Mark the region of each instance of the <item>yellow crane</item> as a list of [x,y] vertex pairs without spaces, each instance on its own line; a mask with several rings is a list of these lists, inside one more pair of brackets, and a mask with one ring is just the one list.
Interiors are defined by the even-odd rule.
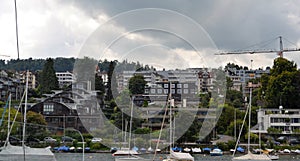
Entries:
[[269,49],[264,49],[248,50],[241,50],[229,52],[222,52],[214,54],[216,55],[222,55],[239,54],[250,54],[267,53],[276,53],[281,57],[283,57],[283,53],[286,52],[291,52],[300,51],[300,48],[288,48],[284,49],[283,47],[282,36],[277,37],[279,38],[279,50]]

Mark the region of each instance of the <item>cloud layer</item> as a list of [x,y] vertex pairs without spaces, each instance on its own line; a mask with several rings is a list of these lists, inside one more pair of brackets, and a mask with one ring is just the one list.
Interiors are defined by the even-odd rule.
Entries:
[[[228,1],[216,1],[212,0],[202,1],[182,1],[178,0],[152,1],[141,1],[137,0],[127,1],[70,0],[66,1],[52,0],[41,1],[37,0],[28,0],[18,2],[20,49],[20,58],[73,57],[84,55],[91,55],[96,57],[112,59],[116,58],[123,59],[139,60],[143,63],[162,64],[173,64],[177,67],[211,66],[224,65],[229,61],[249,66],[252,59],[254,68],[271,66],[277,54],[241,55],[219,56],[219,59],[213,55],[216,49],[228,51],[238,50],[268,40],[273,39],[275,40],[266,45],[257,45],[247,49],[279,49],[279,41],[274,39],[279,36],[284,36],[284,47],[293,48],[300,45],[300,1],[295,0],[285,1],[275,0],[271,2],[266,0]],[[10,55],[12,59],[17,57],[16,48],[14,16],[14,3],[9,0],[3,0],[0,10],[0,36],[0,54]],[[284,53],[284,56],[300,64],[299,52],[293,53]],[[147,12],[137,14],[131,10],[140,10],[144,8],[159,8],[158,12]],[[164,8],[171,12],[163,12]],[[150,30],[151,27],[160,30]],[[163,63],[160,58],[165,59]],[[199,25],[197,29],[195,23]],[[104,54],[102,49],[106,49]]]

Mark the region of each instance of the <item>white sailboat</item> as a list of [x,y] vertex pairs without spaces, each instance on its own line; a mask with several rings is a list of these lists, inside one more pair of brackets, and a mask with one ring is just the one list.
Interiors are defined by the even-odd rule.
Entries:
[[[9,143],[9,138],[12,128],[11,126],[8,131],[7,138],[5,144],[0,153],[0,160],[3,161],[21,161],[19,160],[38,161],[42,160],[45,161],[56,161],[54,154],[53,154],[49,148],[31,148],[26,146],[25,144],[25,140],[26,120],[27,100],[28,86],[28,71],[27,73],[26,86],[25,91],[20,103],[19,108],[20,108],[25,94],[24,120],[23,121],[23,133],[22,146],[14,146]],[[16,117],[18,113],[16,113],[16,115],[12,124],[12,127],[15,121]],[[9,121],[8,124],[10,124]]]
[[[194,157],[192,156],[188,153],[174,152],[172,149],[173,136],[172,129],[172,107],[174,107],[174,99],[172,99],[171,91],[169,95],[169,99],[170,113],[169,111],[170,117],[169,115],[170,122],[169,120],[170,124],[170,153],[168,157],[167,155],[167,159],[162,160],[164,161],[194,161]],[[171,87],[171,83],[170,86],[168,87]]]
[[135,155],[138,154],[138,153],[132,150],[130,150],[131,136],[132,123],[133,111],[133,105],[134,97],[132,97],[132,99],[131,103],[132,103],[130,111],[131,111],[130,117],[131,116],[130,120],[129,137],[129,145],[128,149],[127,149],[124,151],[115,152],[113,155],[117,155],[116,154],[121,152],[123,154],[121,155],[126,155],[128,156],[120,156],[122,157],[117,156],[115,157],[115,161],[132,161],[130,160],[137,161],[151,161],[150,159],[146,159]]
[[[247,113],[249,113],[248,130],[248,145],[247,150],[248,148],[248,153],[245,155],[237,157],[233,157],[233,161],[240,160],[254,161],[258,161],[262,160],[271,161],[271,159],[268,155],[261,153],[263,154],[255,154],[251,153],[250,148],[250,129],[251,123],[250,125],[251,119],[251,109],[252,93],[252,88],[250,88],[250,96],[249,103],[245,116],[243,123],[244,124]],[[239,142],[240,137],[241,133],[242,132],[240,132],[235,149],[236,149]],[[233,156],[234,156],[235,152],[234,150]],[[243,125],[242,126],[243,128]]]

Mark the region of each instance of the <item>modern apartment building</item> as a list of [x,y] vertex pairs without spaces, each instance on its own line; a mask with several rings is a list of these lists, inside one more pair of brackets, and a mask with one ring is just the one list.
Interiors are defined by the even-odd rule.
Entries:
[[268,129],[270,128],[274,129],[281,134],[292,134],[297,132],[298,134],[300,131],[300,110],[298,109],[284,109],[281,107],[277,109],[261,109],[257,111],[257,117],[258,125],[253,128],[252,132],[258,133],[259,132],[264,133],[268,133]]
[[64,72],[56,72],[56,76],[58,79],[59,85],[60,87],[67,86],[68,86],[75,82],[75,78],[74,74],[68,71]]

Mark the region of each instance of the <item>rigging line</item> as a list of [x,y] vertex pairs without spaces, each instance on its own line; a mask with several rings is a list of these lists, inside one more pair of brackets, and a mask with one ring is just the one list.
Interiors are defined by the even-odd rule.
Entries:
[[298,46],[296,43],[292,42],[287,39],[283,37],[284,40],[293,45],[296,47]]
[[[159,132],[159,135],[155,150],[154,151],[154,155],[152,161],[154,161],[156,157],[157,153],[156,149],[157,150],[158,149],[162,133],[163,127],[165,122],[166,114],[167,116],[168,107],[168,103],[170,102],[166,101],[165,108],[164,116],[162,122],[161,128]],[[169,94],[168,99],[169,101],[170,96]]]
[[252,47],[259,46],[261,44],[269,43],[267,44],[269,44],[273,41],[274,41],[278,39],[278,37],[275,37],[277,38],[273,38],[265,41],[262,41],[258,43],[248,46],[242,48],[238,50],[236,50],[236,51],[248,49]]
[[16,37],[17,47],[18,61],[19,59],[19,43],[18,28],[18,20],[17,11],[17,7],[16,0],[14,0],[15,14],[15,18],[16,32]]

